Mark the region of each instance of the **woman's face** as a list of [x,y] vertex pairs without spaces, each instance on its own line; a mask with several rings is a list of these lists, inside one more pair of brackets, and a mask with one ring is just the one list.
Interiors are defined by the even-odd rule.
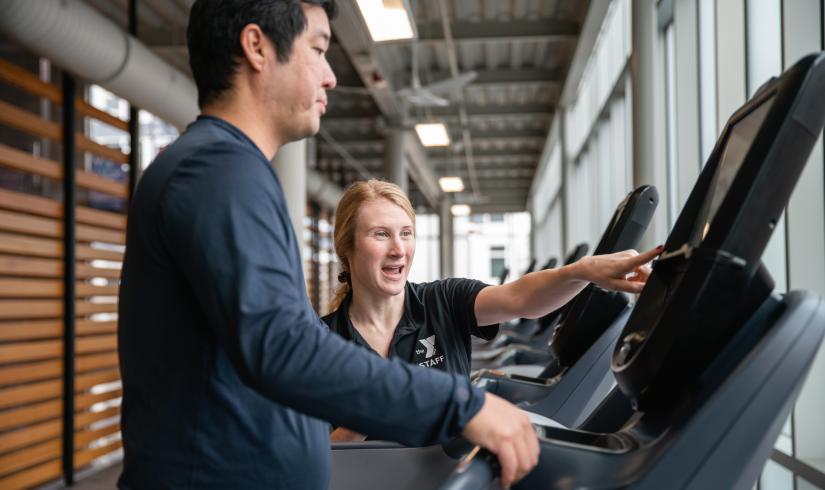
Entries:
[[360,208],[356,217],[355,236],[353,250],[348,259],[353,289],[365,291],[372,295],[381,295],[394,296],[400,294],[404,289],[415,252],[415,234],[414,223],[401,207],[384,198],[365,203]]

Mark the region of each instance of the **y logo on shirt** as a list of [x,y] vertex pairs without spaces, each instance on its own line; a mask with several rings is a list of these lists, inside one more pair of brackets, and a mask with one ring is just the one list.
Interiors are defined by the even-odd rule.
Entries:
[[442,364],[446,357],[442,355],[435,357],[437,353],[436,340],[436,335],[432,335],[424,339],[419,339],[418,342],[424,346],[426,350],[416,349],[416,354],[420,355],[425,354],[425,360],[419,363],[420,366],[425,367],[433,367]]
[[435,334],[425,339],[419,339],[418,341],[423,344],[426,349],[426,353],[425,357],[428,359],[432,357],[435,353],[436,349],[435,342]]

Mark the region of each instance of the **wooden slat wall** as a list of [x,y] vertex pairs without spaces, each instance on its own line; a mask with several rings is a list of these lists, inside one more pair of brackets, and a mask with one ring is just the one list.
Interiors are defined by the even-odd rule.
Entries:
[[[61,477],[63,392],[63,313],[64,291],[63,268],[63,202],[0,188],[0,488],[30,488]],[[121,447],[119,430],[120,396],[116,333],[117,291],[125,237],[126,215],[79,206],[76,210],[76,329],[75,352],[75,468],[81,468]],[[62,126],[0,99],[0,124],[34,136],[61,142]],[[59,181],[63,179],[63,163],[39,157],[0,142],[0,167]],[[62,103],[62,94],[59,88],[4,60],[0,60],[0,80],[58,105]],[[75,174],[76,186],[121,198],[128,197],[127,185],[78,169]],[[118,163],[128,163],[128,155],[97,143],[82,134],[75,134],[78,151],[92,153]],[[75,103],[79,114],[97,119],[120,130],[127,130],[128,124],[77,99]]]

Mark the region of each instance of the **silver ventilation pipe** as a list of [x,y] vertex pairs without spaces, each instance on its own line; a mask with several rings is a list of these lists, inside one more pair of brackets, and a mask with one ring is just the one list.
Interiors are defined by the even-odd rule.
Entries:
[[[103,87],[135,105],[152,113],[181,129],[193,121],[199,113],[196,86],[189,77],[167,63],[136,38],[130,35],[113,22],[80,0],[2,0],[3,13],[0,17],[0,30],[5,36],[33,52],[50,60],[78,77]],[[308,169],[307,181],[314,184],[308,190],[315,199],[333,208],[341,194],[340,188],[312,169]]]
[[143,108],[181,129],[194,120],[198,113],[195,85],[190,78],[168,64],[110,20],[79,0],[5,0],[0,18],[0,31],[29,50],[49,59],[79,77],[101,86]]

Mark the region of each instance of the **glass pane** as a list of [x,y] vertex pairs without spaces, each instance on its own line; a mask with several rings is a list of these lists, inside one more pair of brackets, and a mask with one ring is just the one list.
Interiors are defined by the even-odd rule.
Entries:
[[791,416],[789,416],[784,424],[780,434],[777,439],[774,448],[789,455],[793,455],[793,446]]
[[676,79],[674,24],[670,22],[665,32],[665,48],[666,70],[665,76],[666,88],[667,154],[667,210],[668,230],[672,227],[676,219],[678,211],[677,206],[677,199],[678,185],[677,181],[678,169],[677,155],[676,90]]
[[699,0],[699,51],[700,73],[700,103],[701,125],[701,149],[702,165],[704,165],[712,150],[717,138],[716,93],[716,59],[715,52],[716,48],[715,19],[715,0]]
[[500,277],[504,269],[505,265],[505,259],[501,258],[491,258],[491,271],[490,275],[496,278]]
[[791,471],[774,462],[769,460],[763,470],[760,480],[760,490],[794,490],[794,486],[793,475]]
[[817,486],[801,477],[797,476],[796,479],[796,490],[821,490],[821,487]]

